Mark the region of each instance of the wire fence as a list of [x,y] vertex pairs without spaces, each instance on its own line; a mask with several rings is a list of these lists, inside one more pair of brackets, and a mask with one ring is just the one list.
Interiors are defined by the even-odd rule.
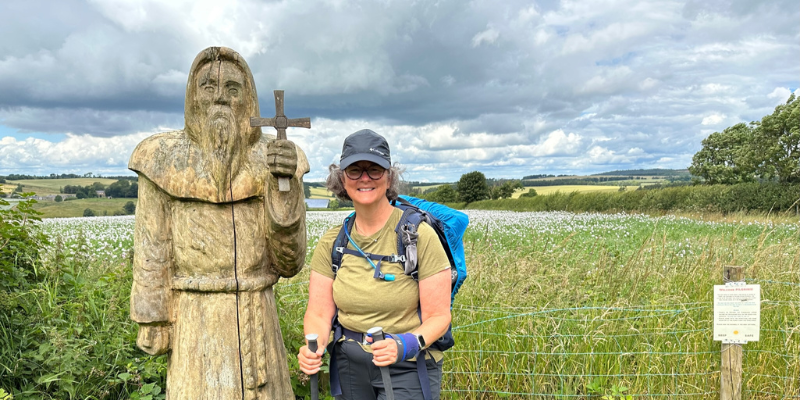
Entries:
[[[703,302],[625,306],[587,306],[567,308],[503,307],[460,303],[458,297],[453,309],[453,331],[457,345],[446,353],[442,383],[442,397],[451,399],[558,398],[568,399],[593,398],[616,395],[613,399],[646,398],[718,399],[720,390],[721,343],[713,340],[713,302]],[[760,341],[743,345],[743,399],[800,399],[800,283],[769,280],[746,280],[750,284],[761,284],[762,290]],[[307,281],[280,285],[282,306],[305,307],[307,296]],[[779,292],[782,299],[769,299]]]
[[[713,340],[713,304],[709,302],[631,307],[581,307],[552,309],[500,308],[455,304],[453,330],[458,345],[447,352],[443,382],[443,396],[451,398],[587,398],[607,395],[630,396],[634,398],[655,397],[710,399],[719,398],[721,345]],[[780,301],[764,299],[762,303],[762,325],[779,326],[779,329],[761,329],[760,341],[744,345],[743,370],[743,398],[774,399],[800,399],[800,301]],[[800,300],[800,283],[752,280],[747,283],[797,286]]]

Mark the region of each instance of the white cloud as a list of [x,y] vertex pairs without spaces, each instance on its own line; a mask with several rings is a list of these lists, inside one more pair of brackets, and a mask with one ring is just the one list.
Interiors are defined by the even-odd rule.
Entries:
[[151,134],[143,132],[129,135],[106,138],[102,138],[85,135],[67,135],[66,139],[56,142],[35,138],[29,138],[21,140],[8,136],[0,139],[0,164],[7,170],[28,173],[48,174],[54,172],[83,173],[87,170],[97,173],[124,173],[133,150],[138,143]]
[[717,114],[711,114],[711,115],[704,117],[701,123],[701,125],[715,125],[725,120],[726,116],[725,115]]
[[792,92],[789,88],[781,87],[776,87],[771,93],[767,95],[768,98],[777,100],[781,103],[785,102],[787,98],[788,99]]
[[582,139],[579,135],[573,133],[565,134],[563,130],[559,129],[550,133],[544,141],[538,146],[535,145],[533,155],[538,156],[547,156],[558,155],[575,154],[581,145]]
[[499,36],[499,32],[493,28],[489,28],[473,36],[472,41],[472,47],[477,47],[483,44],[493,44],[497,40]]

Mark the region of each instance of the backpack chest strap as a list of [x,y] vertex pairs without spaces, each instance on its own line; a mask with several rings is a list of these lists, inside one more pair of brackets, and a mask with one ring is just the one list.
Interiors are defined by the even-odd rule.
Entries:
[[405,263],[405,256],[392,254],[393,255],[380,255],[352,250],[345,247],[336,247],[334,251],[343,255],[346,254],[362,257],[367,257],[368,259],[378,261],[374,266],[374,272],[373,277],[377,279],[381,279],[389,281],[393,281],[396,277],[392,274],[383,274],[381,270],[381,263],[384,261],[399,263]]

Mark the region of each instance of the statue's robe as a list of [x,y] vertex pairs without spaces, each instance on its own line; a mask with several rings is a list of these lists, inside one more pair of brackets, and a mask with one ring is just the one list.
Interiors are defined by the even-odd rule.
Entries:
[[294,399],[272,288],[279,278],[293,276],[303,267],[306,250],[305,214],[301,176],[309,170],[305,156],[298,147],[298,167],[289,192],[278,192],[276,179],[270,174],[266,161],[266,144],[275,137],[264,136],[249,149],[249,158],[233,178],[233,183],[219,190],[211,174],[203,170],[203,152],[181,130],[152,136],[138,144],[128,166],[139,174],[139,196],[135,226],[134,277],[131,296],[131,318],[139,324],[170,326],[170,348],[167,377],[167,399],[241,399],[244,384],[246,399]]

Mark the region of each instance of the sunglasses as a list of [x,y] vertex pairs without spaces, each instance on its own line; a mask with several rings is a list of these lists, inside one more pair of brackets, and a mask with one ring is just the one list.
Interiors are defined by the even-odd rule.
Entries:
[[349,166],[344,169],[345,174],[349,179],[354,180],[358,180],[362,177],[364,172],[366,172],[368,177],[373,180],[377,180],[382,178],[386,170],[385,168],[378,166],[371,166],[366,169],[356,166]]

